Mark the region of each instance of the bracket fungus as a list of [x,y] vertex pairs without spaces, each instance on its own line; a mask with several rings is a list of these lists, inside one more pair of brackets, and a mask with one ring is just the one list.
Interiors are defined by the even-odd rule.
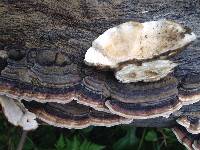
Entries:
[[172,129],[172,130],[176,136],[179,142],[185,146],[188,150],[199,150],[200,148],[200,135],[192,135],[192,134],[187,132],[185,128],[184,130],[184,128],[180,126],[177,126]]
[[182,83],[179,90],[179,96],[180,94],[179,98],[185,106],[186,105],[187,105],[195,103],[199,101],[200,99],[200,92],[199,94],[200,90],[199,87],[200,81],[200,77],[199,79],[200,74],[198,73],[194,73],[196,74],[191,74],[184,77],[182,81]]
[[92,108],[77,103],[73,101],[71,103],[65,104],[52,103],[42,104],[36,102],[34,103],[28,104],[30,103],[25,103],[26,107],[33,113],[42,121],[48,124],[53,125],[59,127],[71,129],[80,129],[85,128],[89,126],[104,126],[108,127],[121,124],[129,124],[133,121],[130,119],[125,118],[109,113],[97,111]]
[[111,112],[128,118],[139,119],[144,119],[153,118],[161,116],[167,117],[171,114],[177,110],[181,108],[182,105],[178,98],[177,82],[175,78],[171,77],[166,77],[165,79],[158,81],[154,83],[146,83],[124,84],[119,83],[112,84],[114,83],[110,78],[110,84],[108,85],[111,92],[111,98],[107,100],[105,104],[109,108]]
[[184,27],[179,24],[172,21],[162,19],[162,20],[146,22],[142,23],[130,21],[109,29],[106,31],[95,40],[92,42],[92,47],[88,49],[85,55],[85,60],[86,64],[91,65],[103,67],[108,67],[116,71],[115,75],[118,80],[124,83],[136,82],[141,81],[147,82],[156,81],[163,78],[171,72],[176,65],[176,64],[167,59],[178,53],[182,49],[191,42],[195,40],[196,38],[195,34],[188,29],[189,28]]
[[[121,124],[128,124],[132,126],[153,127],[167,127],[172,128],[177,137],[188,149],[195,150],[200,149],[200,128],[199,124],[200,112],[200,43],[199,36],[200,32],[199,19],[200,14],[198,1],[167,1],[161,5],[151,0],[147,2],[153,6],[148,8],[145,1],[121,1],[115,4],[109,0],[101,2],[97,0],[92,1],[79,5],[72,0],[67,3],[60,1],[46,3],[46,1],[22,1],[1,2],[0,23],[0,104],[5,115],[9,122],[26,130],[36,129],[40,123],[52,125],[57,127],[81,129],[90,126],[104,126],[108,127]],[[136,22],[130,20],[141,20]],[[141,13],[147,9],[146,13]],[[177,14],[173,12],[182,12]]]
[[16,126],[19,126],[23,128],[23,130],[32,130],[37,128],[38,126],[38,124],[36,120],[36,115],[30,112],[24,107],[22,103],[21,103],[16,100],[14,100],[5,96],[0,96],[0,103],[2,107],[4,113],[9,122]]
[[181,125],[187,129],[187,131],[193,134],[200,134],[200,120],[199,120],[200,118],[192,116],[184,116],[180,118],[177,120],[177,123]]

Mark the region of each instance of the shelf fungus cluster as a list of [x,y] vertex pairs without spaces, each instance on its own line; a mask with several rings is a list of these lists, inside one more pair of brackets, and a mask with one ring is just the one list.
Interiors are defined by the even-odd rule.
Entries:
[[[168,123],[167,127],[172,127],[179,140],[183,143],[190,149],[199,149],[200,144],[199,140],[200,132],[200,109],[195,110],[195,115],[189,106],[195,104],[199,109],[200,93],[200,71],[194,70],[200,67],[198,66],[188,69],[188,63],[191,67],[191,60],[199,66],[200,60],[197,56],[191,59],[187,52],[195,56],[198,51],[188,51],[183,54],[177,55],[180,51],[195,39],[194,33],[186,27],[174,22],[166,20],[161,20],[142,23],[134,22],[128,22],[109,29],[102,34],[92,43],[92,47],[87,50],[89,46],[85,49],[81,48],[74,51],[70,49],[42,48],[16,47],[6,47],[0,50],[0,102],[3,112],[10,123],[21,127],[25,130],[32,130],[37,128],[41,124],[47,124],[59,127],[73,129],[81,129],[90,126],[104,126],[108,127],[123,124],[127,124],[141,126],[150,126],[152,122],[160,117],[166,123]],[[164,126],[161,121],[156,126]],[[83,54],[85,54],[85,59],[83,62]],[[188,110],[191,112],[189,115]]]
[[87,50],[85,57],[85,62],[89,65],[99,66],[102,68],[107,67],[113,69],[115,72],[115,77],[120,81],[124,83],[139,82],[137,81],[151,82],[159,80],[163,78],[173,71],[177,64],[167,59],[177,54],[183,48],[191,42],[195,40],[196,36],[188,28],[184,27],[177,23],[171,21],[165,20],[159,20],[157,21],[153,21],[141,23],[137,22],[130,21],[109,29],[106,31],[95,40],[93,42],[91,47]]

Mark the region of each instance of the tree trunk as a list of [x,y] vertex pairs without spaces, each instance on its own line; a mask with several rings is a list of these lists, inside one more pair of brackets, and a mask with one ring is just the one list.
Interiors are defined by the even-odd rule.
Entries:
[[[51,49],[67,49],[69,54],[78,53],[72,57],[78,55],[80,59],[76,60],[80,65],[83,61],[85,52],[91,45],[92,41],[109,28],[124,22],[132,20],[142,22],[161,19],[165,19],[174,20],[192,29],[197,36],[197,40],[190,45],[185,51],[173,59],[180,63],[179,67],[175,70],[174,74],[177,78],[181,86],[183,80],[186,80],[194,75],[200,75],[200,0],[183,0],[179,1],[169,0],[108,0],[105,1],[101,0],[34,0],[2,0],[0,3],[0,53],[1,55],[1,50],[16,49],[24,50],[33,48],[38,49],[48,48]],[[168,118],[159,118],[143,120],[135,120],[132,124],[136,126],[163,127],[173,126],[176,122],[175,120],[181,115],[196,114],[199,118],[200,106],[200,102],[191,105],[185,106]],[[4,69],[4,64],[0,61],[0,70]]]

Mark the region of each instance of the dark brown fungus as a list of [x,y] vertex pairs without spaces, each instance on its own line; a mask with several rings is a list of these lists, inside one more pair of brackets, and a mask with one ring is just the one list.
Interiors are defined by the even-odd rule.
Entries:
[[[24,99],[29,101],[33,100],[43,102],[47,102],[52,101],[62,103],[67,103],[74,99],[75,95],[75,91],[79,88],[79,82],[81,81],[81,77],[79,75],[79,67],[75,64],[64,63],[64,66],[58,66],[54,65],[57,51],[52,50],[38,49],[26,49],[26,58],[19,61],[16,61],[11,58],[7,59],[8,65],[1,71],[0,82],[0,95],[6,95],[12,98],[19,99]],[[44,59],[45,56],[48,56],[48,58]]]
[[195,116],[191,116],[191,115],[180,117],[177,121],[177,123],[181,125],[187,129],[187,131],[193,134],[200,134],[200,120],[199,120],[200,118],[198,117],[196,117],[200,115],[198,114]]
[[8,59],[8,65],[1,71],[0,82],[0,95],[6,95],[9,97],[21,100],[23,99],[29,101],[37,101],[43,103],[47,102],[68,103],[73,100],[77,100],[77,102],[85,105],[90,106],[98,110],[109,111],[105,106],[105,100],[109,95],[109,91],[105,88],[104,74],[86,76],[84,72],[84,68],[81,66],[72,62],[68,56],[67,58],[67,53],[61,52],[63,53],[54,50],[40,49],[27,49],[26,52],[27,54],[25,59],[18,61],[12,59]]
[[194,135],[188,132],[187,131],[184,127],[180,126],[175,126],[177,127],[172,128],[172,130],[176,136],[179,142],[185,146],[188,150],[199,150],[200,148],[200,134]]
[[0,95],[5,95],[12,98],[21,100],[23,99],[29,101],[33,101],[31,100],[37,101],[42,103],[49,102],[67,103],[73,100],[73,99],[75,95],[75,90],[77,87],[78,86],[73,86],[62,88],[45,87],[37,85],[28,84],[24,82],[21,82],[17,80],[12,80],[4,77],[0,77],[1,78],[0,83]]
[[187,105],[195,103],[199,101],[200,101],[200,74],[198,73],[194,74],[190,74],[184,77],[184,78],[181,83],[179,90],[179,98],[185,106],[186,105]]
[[85,128],[89,126],[106,126],[108,127],[121,124],[128,124],[132,122],[132,119],[130,119],[124,118],[119,116],[104,112],[97,111],[92,108],[79,104],[74,101],[71,102],[67,104],[49,103],[43,104],[35,102],[24,102],[27,109],[36,115],[38,119],[39,119],[48,124],[59,127],[72,129],[70,128],[80,129]]
[[32,100],[43,103],[48,102],[55,102],[64,104],[67,103],[71,102],[72,100],[76,100],[77,102],[94,108],[97,110],[110,111],[106,108],[104,104],[106,100],[106,97],[108,97],[109,93],[104,84],[105,84],[103,80],[98,79],[94,77],[87,77],[82,80],[82,82],[77,82],[76,84],[68,85],[62,86],[64,87],[54,85],[53,83],[50,87],[41,84],[39,80],[37,84],[35,83],[26,83],[25,81],[15,80],[1,76],[0,79],[0,95],[6,95],[12,98],[22,100],[32,101]]
[[104,111],[108,112],[109,111],[107,107],[105,107],[105,104],[106,98],[110,96],[110,94],[107,88],[106,89],[105,77],[102,73],[102,76],[93,75],[85,77],[82,82],[81,86],[82,86],[81,90],[78,95],[79,95],[78,99],[77,100],[78,103],[95,108],[97,110]]
[[178,98],[177,81],[175,78],[171,77],[167,77],[159,81],[152,83],[142,83],[132,84],[122,84],[112,81],[108,82],[111,84],[107,84],[109,90],[111,94],[111,99],[106,101],[106,105],[112,113],[125,117],[129,118],[138,119],[145,119],[158,117],[160,116],[167,117],[172,113],[176,111],[182,107],[182,105]]
[[10,48],[7,53],[8,53],[8,58],[12,59],[16,61],[18,61],[22,60],[25,56],[25,50],[14,47],[12,48]]

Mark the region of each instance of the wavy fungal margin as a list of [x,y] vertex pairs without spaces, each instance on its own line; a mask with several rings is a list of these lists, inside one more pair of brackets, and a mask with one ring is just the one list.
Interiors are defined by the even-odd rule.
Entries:
[[[196,35],[186,27],[172,21],[162,19],[157,21],[151,21],[142,23],[130,21],[109,29],[106,31],[95,40],[93,42],[91,47],[86,51],[85,57],[85,61],[87,65],[96,66],[102,68],[107,67],[115,70],[116,72],[115,77],[120,81],[124,83],[136,82],[141,81],[147,82],[151,82],[159,80],[169,74],[173,69],[177,65],[170,61],[163,62],[163,63],[161,68],[157,67],[161,62],[159,60],[167,59],[172,56],[176,54],[181,50],[187,45],[196,39]],[[144,69],[146,65],[148,68]],[[139,69],[140,74],[137,73]],[[151,65],[154,64],[154,66]]]

